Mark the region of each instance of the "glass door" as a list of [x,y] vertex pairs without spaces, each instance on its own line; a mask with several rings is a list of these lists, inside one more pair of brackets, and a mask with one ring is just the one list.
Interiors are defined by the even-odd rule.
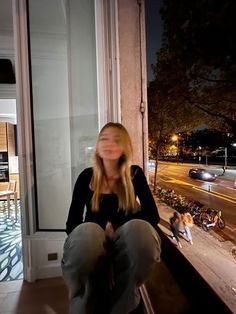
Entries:
[[35,178],[36,212],[36,230],[63,230],[64,228],[72,193],[72,189],[79,172],[87,166],[91,165],[91,154],[93,150],[98,129],[98,115],[96,59],[95,22],[94,0],[65,1],[57,0],[28,0],[28,25],[30,58],[33,139],[35,163],[34,164]]

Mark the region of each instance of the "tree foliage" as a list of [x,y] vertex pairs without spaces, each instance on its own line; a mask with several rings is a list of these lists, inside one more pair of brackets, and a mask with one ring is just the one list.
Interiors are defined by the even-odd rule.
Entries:
[[205,128],[207,129],[199,130],[195,131],[191,133],[187,140],[186,139],[185,144],[186,146],[190,146],[195,150],[200,146],[204,148],[204,150],[212,151],[220,147],[230,147],[229,139],[226,133],[219,131],[220,130],[209,129]]
[[[169,132],[187,129],[202,124],[207,124],[211,127],[230,132],[236,138],[236,50],[235,39],[236,20],[234,16],[236,9],[236,0],[178,0],[164,0],[161,12],[164,29],[161,48],[157,54],[157,61],[153,68],[155,80],[149,85],[149,117],[150,135],[161,140]],[[157,130],[159,135],[153,135]]]

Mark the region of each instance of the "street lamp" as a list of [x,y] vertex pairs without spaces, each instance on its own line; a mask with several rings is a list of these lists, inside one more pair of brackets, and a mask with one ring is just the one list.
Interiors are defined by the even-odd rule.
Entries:
[[201,152],[202,147],[200,145],[198,148],[198,156],[199,166],[201,162],[202,153]]
[[172,141],[176,142],[177,150],[177,161],[179,158],[179,137],[177,135],[173,135],[172,137]]
[[228,155],[227,151],[227,147],[225,147],[225,156],[224,154],[225,159],[224,166],[226,170],[227,168],[227,160],[228,156],[226,155]]

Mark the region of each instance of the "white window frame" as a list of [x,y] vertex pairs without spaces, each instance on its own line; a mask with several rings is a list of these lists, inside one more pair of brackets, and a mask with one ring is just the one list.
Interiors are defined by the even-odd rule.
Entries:
[[[32,242],[42,243],[46,241],[55,240],[55,245],[50,241],[51,248],[55,246],[55,252],[58,247],[62,250],[65,234],[61,232],[36,232],[36,203],[34,189],[35,185],[34,170],[34,160],[32,120],[29,57],[27,18],[27,0],[12,0],[14,36],[15,54],[16,80],[17,123],[18,127],[19,162],[20,184],[20,194],[22,213],[22,239],[24,274],[24,279],[30,282],[38,278],[52,277],[57,275],[55,268],[59,271],[61,270],[60,261],[56,265],[52,265],[54,270],[46,269],[47,265],[42,265],[39,270],[36,266],[36,248],[41,247]],[[97,78],[99,118],[99,128],[109,121],[121,122],[120,105],[119,68],[118,43],[118,35],[117,0],[112,1],[106,0],[94,0],[95,12],[96,46],[97,70]]]
[[118,7],[117,0],[112,1],[108,0],[95,0],[95,10],[96,14],[95,19],[96,30],[97,68],[98,99],[99,111],[99,129],[106,123],[110,121],[121,122],[120,87],[119,58],[118,13]]

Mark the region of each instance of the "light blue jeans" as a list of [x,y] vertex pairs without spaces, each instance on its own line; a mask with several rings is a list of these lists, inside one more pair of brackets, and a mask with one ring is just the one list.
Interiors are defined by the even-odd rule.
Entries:
[[135,219],[126,223],[116,230],[111,241],[107,243],[104,230],[97,224],[88,222],[82,224],[75,228],[67,238],[64,245],[64,252],[62,262],[62,266],[63,276],[69,289],[70,309],[70,314],[127,314],[137,307],[140,297],[138,287],[144,283],[156,263],[160,261],[160,239],[155,229],[146,221]]
[[184,225],[184,230],[186,237],[188,241],[192,241],[192,236],[190,228],[192,228],[187,225]]

